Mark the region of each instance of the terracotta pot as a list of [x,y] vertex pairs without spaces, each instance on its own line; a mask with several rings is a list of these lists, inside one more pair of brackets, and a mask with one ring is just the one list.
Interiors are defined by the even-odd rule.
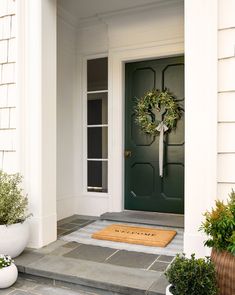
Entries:
[[18,223],[6,226],[7,225],[0,225],[0,235],[1,239],[0,246],[0,253],[11,256],[13,258],[14,258],[20,255],[23,251],[27,245],[29,237],[29,227],[27,222],[22,222],[24,223]]
[[10,266],[0,269],[0,289],[3,289],[8,288],[16,282],[18,275],[18,271],[14,263],[13,262]]
[[230,295],[235,294],[235,256],[230,253],[226,251],[218,251],[214,249],[212,251],[211,258],[215,265],[217,277],[217,281],[219,289],[219,295]]

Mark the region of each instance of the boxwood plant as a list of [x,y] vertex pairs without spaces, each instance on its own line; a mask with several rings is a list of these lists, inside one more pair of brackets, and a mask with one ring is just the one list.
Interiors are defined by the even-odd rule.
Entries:
[[194,254],[191,255],[191,258],[187,258],[184,254],[178,254],[170,266],[165,273],[168,280],[171,285],[170,292],[174,295],[216,295],[218,291],[217,289],[216,280],[215,268],[209,257],[196,259]]

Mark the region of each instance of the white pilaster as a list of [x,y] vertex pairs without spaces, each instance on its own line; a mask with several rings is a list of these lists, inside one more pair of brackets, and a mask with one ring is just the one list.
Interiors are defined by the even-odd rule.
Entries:
[[214,0],[187,0],[185,3],[185,86],[185,116],[186,120],[185,127],[185,225],[184,250],[188,255],[195,251],[198,256],[203,256],[208,254],[208,250],[203,245],[204,236],[198,232],[205,210],[210,208],[216,198],[217,164],[217,34],[218,22],[217,9],[218,3]]
[[20,134],[19,135],[19,148],[20,168],[25,180],[25,190],[28,195],[30,207],[33,216],[29,221],[31,226],[30,247],[40,248],[56,239],[56,0],[26,0],[17,2],[18,30],[19,39],[18,47],[17,81],[19,97],[18,101]]

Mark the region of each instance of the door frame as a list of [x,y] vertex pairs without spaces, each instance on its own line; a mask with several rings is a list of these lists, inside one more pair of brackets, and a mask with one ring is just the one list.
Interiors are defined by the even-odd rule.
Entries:
[[109,135],[110,141],[109,160],[109,171],[115,171],[115,173],[109,173],[109,190],[110,194],[109,203],[109,211],[117,212],[124,210],[125,161],[124,157],[125,139],[125,63],[177,56],[184,55],[184,42],[183,38],[175,38],[177,39],[153,43],[146,45],[143,47],[119,48],[121,49],[110,50],[109,55]]
[[[133,159],[124,159],[125,170],[124,175],[125,182],[124,187],[124,210],[132,210],[156,212],[168,214],[184,214],[184,125],[180,128],[180,133],[176,132],[177,136],[183,132],[183,145],[182,142],[175,145],[174,149],[177,148],[177,155],[180,151],[180,158],[171,159],[170,164],[177,164],[172,167],[179,167],[183,168],[180,172],[174,173],[174,179],[176,176],[177,182],[177,186],[181,193],[177,195],[176,199],[172,196],[167,196],[162,186],[164,182],[158,174],[158,165],[152,157],[153,147],[156,155],[156,144],[158,147],[158,137],[149,141],[150,137],[147,141],[147,146],[142,147],[134,144],[135,140],[132,136],[128,126],[130,126],[131,122],[133,102],[128,101],[127,94],[132,92],[130,83],[134,83],[134,74],[136,69],[139,70],[153,67],[153,71],[159,71],[158,67],[160,66],[160,71],[164,77],[164,72],[168,67],[177,68],[180,64],[180,73],[183,75],[181,79],[182,84],[180,88],[182,92],[179,98],[181,103],[184,105],[184,55],[180,55],[166,58],[154,59],[125,64],[125,110],[124,108],[125,118],[124,122],[125,126],[125,138],[124,142],[125,146],[125,150],[130,149],[140,155]],[[146,157],[146,147],[152,156],[146,158],[144,161],[149,163],[153,170],[152,171],[155,176],[154,181],[153,189],[147,198],[145,194],[140,198],[133,198],[131,183],[133,179],[131,175],[134,173],[133,166],[143,160],[142,156]],[[162,83],[166,84],[169,79],[161,77],[160,82],[157,77],[155,83],[159,84],[158,86],[162,87]],[[167,186],[174,196],[176,192],[172,187],[173,183]],[[166,147],[173,145],[169,141],[171,137],[169,137],[166,143]],[[164,175],[170,173],[171,170],[169,166],[169,171],[164,169]],[[174,91],[174,86],[170,86],[173,87],[170,91]],[[133,84],[134,88],[139,86]],[[185,120],[182,117],[181,123]],[[143,155],[143,149],[145,150]],[[178,189],[174,186],[176,190]],[[143,73],[141,75],[142,78]]]

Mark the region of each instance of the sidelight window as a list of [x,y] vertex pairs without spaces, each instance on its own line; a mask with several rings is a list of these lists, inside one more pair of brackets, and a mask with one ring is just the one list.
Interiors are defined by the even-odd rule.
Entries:
[[87,192],[108,192],[108,58],[99,58],[97,59],[92,59],[87,61]]

